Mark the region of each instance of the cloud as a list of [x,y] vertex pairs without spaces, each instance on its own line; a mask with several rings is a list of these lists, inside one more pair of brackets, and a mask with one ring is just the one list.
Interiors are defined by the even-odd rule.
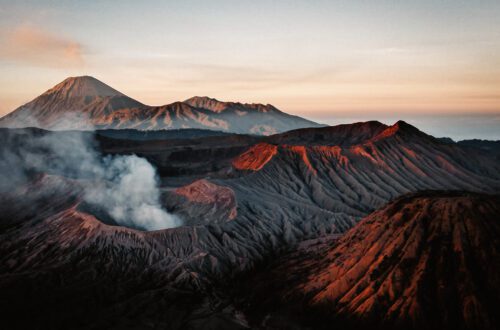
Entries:
[[11,30],[7,30],[0,33],[0,59],[18,62],[24,62],[39,66],[58,67],[62,66],[69,67],[82,66],[84,63],[83,54],[83,48],[81,44],[77,42],[54,34],[35,27],[31,25],[22,25]]
[[[71,179],[83,189],[82,200],[80,204],[81,209],[95,215],[101,220],[106,222],[112,219],[112,223],[143,230],[158,230],[182,225],[182,220],[175,215],[168,212],[161,206],[161,193],[156,169],[145,159],[134,155],[111,155],[103,156],[97,149],[97,143],[93,135],[83,131],[53,132],[46,132],[42,134],[29,130],[11,130],[7,135],[10,142],[0,146],[0,193],[13,190],[20,185],[28,183],[33,177],[34,173],[64,176]],[[48,191],[58,191],[56,183]]]

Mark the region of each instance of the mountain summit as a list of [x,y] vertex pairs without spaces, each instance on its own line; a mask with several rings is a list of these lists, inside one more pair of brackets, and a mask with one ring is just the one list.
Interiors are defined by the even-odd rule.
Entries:
[[202,108],[210,110],[218,113],[226,109],[226,103],[218,100],[214,98],[212,98],[205,96],[194,96],[182,102],[197,108]]
[[121,93],[93,77],[86,76],[68,78],[50,89],[30,102],[22,106],[0,119],[0,126],[9,127],[26,127],[30,126],[51,129],[91,129],[95,126],[104,125],[109,125],[109,115],[118,110],[144,107],[143,104]]
[[268,135],[299,128],[324,126],[300,117],[287,114],[268,104],[246,104],[235,102],[224,102],[208,97],[194,97],[182,102],[177,102],[162,106],[151,106],[145,105],[129,97],[91,76],[69,77],[30,102],[22,106],[0,119],[0,126],[7,127],[26,127],[31,126],[49,129],[90,129],[97,128],[154,130],[191,128],[206,129],[245,134]]
[[86,97],[103,97],[126,96],[95,78],[90,76],[79,76],[77,77],[69,77],[46,92],[41,95],[56,95],[61,98]]
[[216,99],[205,96],[201,97],[199,96],[195,96],[184,101],[184,103],[188,104],[194,107],[199,108],[207,109],[218,113],[226,111],[238,111],[243,112],[247,111],[264,112],[262,113],[271,112],[281,112],[276,108],[269,104],[266,105],[258,103],[246,104],[248,103],[230,102],[226,102],[220,101]]

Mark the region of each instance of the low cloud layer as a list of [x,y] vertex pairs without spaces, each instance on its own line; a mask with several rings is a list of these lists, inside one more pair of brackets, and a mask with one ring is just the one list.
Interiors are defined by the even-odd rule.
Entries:
[[81,181],[83,189],[83,203],[107,218],[111,218],[117,224],[145,230],[157,230],[179,226],[181,222],[179,218],[163,209],[160,203],[160,191],[158,187],[158,179],[154,167],[145,159],[134,155],[126,156],[103,156],[96,151],[93,134],[88,132],[60,132],[34,136],[29,133],[18,139],[14,139],[0,149],[1,154],[0,171],[4,176],[0,182],[0,192],[12,190],[29,180],[29,173],[36,172],[60,175]]

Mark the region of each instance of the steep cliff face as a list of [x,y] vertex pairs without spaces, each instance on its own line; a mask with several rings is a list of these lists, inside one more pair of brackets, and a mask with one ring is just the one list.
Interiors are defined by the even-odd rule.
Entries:
[[320,328],[331,326],[368,329],[378,328],[451,329],[495,329],[500,321],[496,312],[500,295],[499,269],[500,225],[500,200],[498,196],[456,192],[433,192],[420,193],[400,198],[366,217],[339,240],[331,239],[312,246],[305,246],[275,262],[273,266],[249,281],[256,310],[278,311],[274,316],[278,321],[279,309],[271,306],[300,306],[311,314],[303,313],[303,320]]

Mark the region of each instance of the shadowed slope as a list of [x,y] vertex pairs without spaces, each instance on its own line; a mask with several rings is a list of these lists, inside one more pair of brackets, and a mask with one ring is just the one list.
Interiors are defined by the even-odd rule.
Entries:
[[500,198],[496,196],[454,192],[425,192],[400,198],[368,216],[338,241],[332,240],[313,247],[308,246],[276,262],[270,276],[263,274],[251,280],[252,284],[263,283],[254,298],[259,307],[265,299],[269,304],[257,308],[276,310],[275,306],[286,304],[285,300],[300,301],[308,308],[314,307],[315,315],[333,322],[314,323],[314,318],[309,320],[319,328],[335,326],[372,329],[377,328],[455,329],[495,329],[499,324],[497,310],[500,294],[499,260],[500,256]]
[[[113,329],[158,327],[172,329],[188,329],[206,327],[217,329],[240,329],[242,321],[234,318],[226,306],[212,306],[205,289],[211,287],[209,278],[215,279],[246,268],[266,250],[279,249],[279,242],[271,242],[269,237],[264,238],[268,247],[253,243],[255,237],[263,239],[248,228],[240,227],[243,237],[234,230],[213,226],[182,227],[171,230],[144,232],[124,227],[106,225],[81,209],[79,183],[56,176],[45,175],[28,184],[0,195],[0,312],[3,325],[9,329],[73,329],[82,328]],[[197,202],[203,202],[203,191],[193,194]],[[228,193],[223,190],[219,199],[224,201]]]
[[269,143],[278,144],[305,145],[309,146],[316,145],[336,145],[340,146],[358,144],[363,143],[379,134],[383,131],[388,128],[388,126],[377,121],[369,121],[367,122],[362,122],[318,128],[307,128],[294,130],[271,136],[268,140]]
[[[500,189],[500,163],[492,158],[465,150],[456,145],[445,144],[403,122],[399,122],[392,126],[376,125],[372,130],[365,130],[365,125],[353,125],[364,131],[365,140],[358,141],[355,128],[349,128],[350,134],[346,135],[335,131],[348,128],[343,126],[315,129],[310,131],[328,132],[333,142],[341,145],[329,145],[327,140],[321,145],[257,144],[233,160],[233,168],[241,177],[227,180],[213,180],[216,184],[229,186],[235,193],[238,204],[238,217],[251,221],[255,214],[269,222],[294,222],[300,229],[290,231],[291,237],[309,231],[303,223],[315,220],[321,223],[325,232],[341,233],[350,227],[360,218],[391,200],[404,194],[427,189],[442,189],[465,190],[494,193]],[[297,132],[284,133],[293,135]]]
[[[79,206],[78,185],[94,182],[46,179],[7,191],[0,201],[0,272],[1,310],[37,315],[26,322],[44,322],[45,328],[63,328],[75,321],[82,323],[100,322],[110,317],[113,321],[124,320],[122,315],[131,315],[130,325],[141,321],[161,327],[177,322],[172,328],[186,328],[182,322],[197,316],[174,313],[173,321],[168,320],[177,303],[169,298],[171,287],[189,291],[188,296],[210,291],[217,282],[225,283],[236,274],[252,268],[257,263],[294,246],[303,240],[344,233],[374,209],[405,193],[425,189],[465,189],[495,193],[500,185],[499,165],[496,160],[464,149],[454,144],[444,144],[401,121],[392,126],[375,124],[334,127],[327,130],[333,144],[323,143],[309,145],[291,144],[274,144],[266,138],[235,136],[208,137],[192,140],[132,141],[99,137],[104,153],[144,155],[159,168],[161,173],[177,159],[180,169],[195,161],[203,170],[193,168],[193,174],[201,174],[206,178],[183,187],[165,187],[161,203],[167,210],[179,212],[188,226],[161,231],[145,232],[104,224],[97,219],[99,215]],[[199,299],[188,310],[199,309],[206,315],[218,314],[226,305]],[[18,152],[31,135],[23,135],[27,130],[15,130],[21,136],[8,140]],[[33,139],[42,134],[53,134],[62,140],[72,132],[47,132],[34,129]],[[239,153],[235,160],[241,160],[244,170],[232,167],[230,160]],[[250,147],[261,140],[269,143]],[[59,311],[69,311],[63,319]],[[94,319],[88,320],[88,315],[99,315]],[[337,130],[350,132],[347,136]],[[11,132],[4,130],[7,138]]]

